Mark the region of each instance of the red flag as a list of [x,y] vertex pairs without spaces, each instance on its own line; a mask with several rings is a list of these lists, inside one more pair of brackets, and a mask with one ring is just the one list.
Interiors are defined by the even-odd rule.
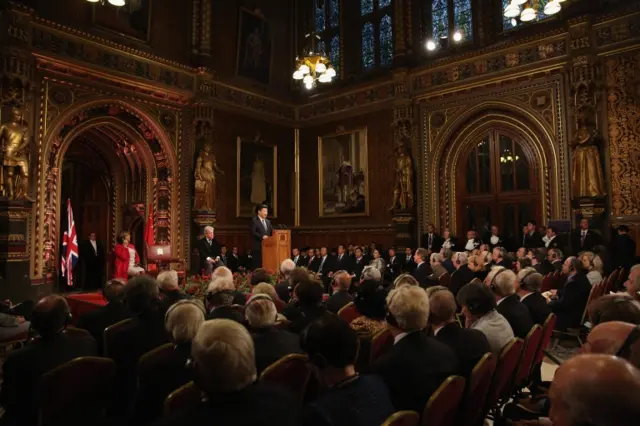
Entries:
[[149,214],[144,234],[144,240],[147,246],[156,244],[155,243],[155,239],[153,221],[153,214],[151,206],[148,207]]

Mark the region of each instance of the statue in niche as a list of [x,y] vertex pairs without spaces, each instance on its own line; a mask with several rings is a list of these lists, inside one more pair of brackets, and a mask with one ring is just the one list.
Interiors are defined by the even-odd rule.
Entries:
[[601,198],[606,195],[604,179],[599,150],[597,143],[600,136],[597,130],[589,126],[585,112],[580,112],[577,121],[577,129],[574,137],[569,146],[573,148],[572,169],[572,194],[574,199],[586,197]]
[[217,194],[216,187],[216,173],[224,176],[224,172],[218,168],[211,143],[205,143],[196,160],[195,173],[195,192],[194,209],[202,211],[215,211]]
[[11,121],[6,124],[0,124],[0,144],[2,160],[2,167],[0,171],[0,188],[2,195],[6,197],[10,200],[21,200],[34,201],[28,196],[29,180],[29,133],[27,124],[24,120],[23,111],[17,107],[13,107]]
[[404,210],[412,209],[414,205],[413,186],[413,162],[408,149],[411,139],[407,121],[398,123],[396,128],[395,145],[395,184],[393,192],[393,199],[390,211],[397,209]]

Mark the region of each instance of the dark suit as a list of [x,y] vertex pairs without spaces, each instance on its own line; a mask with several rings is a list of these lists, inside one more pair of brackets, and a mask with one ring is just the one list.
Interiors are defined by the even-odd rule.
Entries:
[[414,271],[413,271],[412,275],[418,282],[421,287],[425,287],[427,285],[427,281],[428,277],[432,274],[432,270],[430,266],[427,262],[423,262],[415,267]]
[[541,236],[539,232],[535,231],[533,232],[527,233],[524,240],[524,247],[528,249],[533,249],[543,247],[545,246]]
[[343,270],[349,272],[350,274],[353,273],[354,267],[354,262],[355,264],[354,258],[345,253],[344,254],[336,256],[336,270]]
[[315,272],[317,272],[320,262],[320,258],[314,256],[310,258],[308,258],[308,262],[307,267],[310,271]]
[[274,286],[277,294],[281,301],[288,304],[291,298],[290,288],[290,284],[289,280],[283,280]]
[[557,235],[547,243],[546,246],[547,249],[558,249],[564,252],[565,249],[564,244],[560,235]]
[[363,270],[365,266],[367,266],[368,262],[367,262],[365,257],[363,256],[359,259],[354,259],[353,274],[354,275],[356,280],[359,280],[361,276]]
[[289,330],[295,333],[301,333],[310,323],[324,315],[334,315],[327,312],[325,308],[321,306],[305,307],[300,307],[297,302],[296,304],[289,304],[283,308],[282,313],[291,323],[289,326]]
[[496,235],[497,238],[498,236],[498,240],[495,244],[491,242],[491,237],[494,235],[489,234],[485,239],[489,245],[490,249],[492,250],[496,247],[505,247],[505,244],[503,240],[500,235]]
[[206,320],[221,319],[229,319],[237,322],[243,325],[245,320],[242,314],[230,306],[219,306],[221,307],[216,307],[206,315]]
[[172,291],[161,291],[161,299],[159,303],[160,309],[164,316],[169,308],[169,307],[181,300],[186,299],[190,299],[191,297],[179,290]]
[[393,280],[399,275],[401,274],[402,270],[402,261],[400,257],[396,253],[396,255],[389,259],[387,264],[386,273],[388,273],[390,279]]
[[585,274],[576,274],[569,277],[564,287],[558,290],[557,294],[557,298],[549,303],[550,308],[557,315],[556,329],[563,330],[581,326],[582,316],[591,290],[591,286]]
[[551,262],[550,262],[546,259],[541,263],[539,264],[534,267],[538,272],[544,276],[550,273],[556,272],[555,271],[555,269]]
[[611,252],[612,266],[614,269],[620,267],[628,268],[635,263],[636,243],[628,234],[623,234],[621,235],[615,235],[611,243]]
[[563,261],[561,260],[557,260],[551,263],[551,264],[554,270],[554,272],[561,272],[563,267]]
[[426,404],[433,393],[448,376],[456,374],[460,372],[459,362],[453,350],[446,345],[431,337],[427,336],[426,332],[419,331],[410,333],[404,337],[371,366],[371,370],[381,376],[389,388],[394,406],[397,411],[408,410],[423,412]]
[[538,292],[534,292],[521,299],[521,303],[527,307],[534,324],[543,325],[548,316],[551,312],[551,309],[548,304],[546,299]]
[[98,355],[103,355],[103,337],[105,328],[106,328],[118,322],[130,317],[130,315],[123,304],[115,302],[117,303],[110,303],[93,311],[90,311],[82,315],[79,319],[76,326],[89,332],[97,343],[97,351]]
[[435,233],[432,234],[426,233],[422,235],[422,240],[421,242],[423,247],[429,250],[433,253],[438,253],[442,247],[444,241],[442,237]]
[[455,271],[455,267],[451,259],[443,259],[445,260],[441,263],[442,265],[450,275]]
[[326,305],[328,311],[337,314],[340,309],[349,303],[353,301],[353,297],[346,291],[338,291],[331,295],[328,299]]
[[233,272],[237,272],[240,265],[240,258],[238,255],[230,254],[228,257],[227,267]]
[[262,241],[265,236],[270,237],[274,231],[270,221],[268,219],[264,219],[264,226],[260,218],[256,216],[252,218],[251,229],[252,241],[253,270],[262,267]]
[[527,307],[522,304],[517,294],[513,294],[504,298],[503,298],[497,306],[497,311],[505,317],[511,326],[515,337],[525,338],[533,326],[534,323]]
[[300,336],[285,330],[281,330],[274,328],[251,330],[255,349],[255,357],[258,376],[269,366],[284,356],[295,353],[304,353],[300,347]]
[[14,425],[36,425],[38,416],[37,405],[37,396],[39,383],[42,375],[61,365],[66,363],[77,357],[97,355],[96,341],[88,334],[82,333],[82,335],[64,332],[46,340],[38,339],[19,350],[10,352],[3,365],[3,380],[0,392],[0,403],[6,411],[1,424]]
[[296,267],[305,267],[306,265],[307,258],[301,255],[299,255],[295,257],[292,257],[292,261],[295,263]]
[[200,271],[198,272],[203,272],[207,274],[211,274],[212,270],[214,269],[214,265],[209,263],[206,258],[216,259],[221,253],[220,245],[214,237],[209,243],[206,238],[207,237],[199,239],[196,245],[198,250],[200,258]]
[[84,290],[100,289],[104,286],[105,280],[105,273],[106,259],[104,245],[100,242],[96,240],[96,249],[94,249],[90,240],[85,240],[79,248],[79,259],[82,264],[83,270],[83,281],[82,286]]
[[412,255],[408,257],[407,257],[406,253],[403,258],[402,264],[402,268],[405,273],[407,273],[411,274],[414,272],[416,265]]
[[457,295],[457,292],[465,285],[472,281],[476,277],[473,271],[469,269],[467,265],[463,265],[452,273],[450,282],[449,286],[449,290],[455,295]]
[[447,324],[436,333],[435,338],[448,346],[454,351],[459,361],[463,375],[468,378],[473,368],[476,364],[487,352],[492,352],[489,343],[484,333],[478,330],[466,328],[460,328],[456,322],[452,322]]
[[595,246],[603,244],[603,239],[601,235],[589,229],[586,234],[583,242],[582,239],[582,230],[581,229],[574,231],[572,238],[572,248],[574,256],[583,251],[593,251]]

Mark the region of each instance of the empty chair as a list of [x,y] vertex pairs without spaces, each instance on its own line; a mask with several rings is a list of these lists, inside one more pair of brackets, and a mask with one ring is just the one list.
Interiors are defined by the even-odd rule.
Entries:
[[427,403],[423,414],[422,421],[422,426],[454,426],[457,412],[459,408],[465,389],[465,379],[460,376],[449,376],[432,395]]
[[263,382],[279,385],[288,389],[296,396],[301,404],[303,400],[311,372],[307,366],[308,358],[306,355],[298,354],[290,354],[277,361],[265,369],[260,376],[259,380]]
[[418,426],[420,418],[417,412],[411,411],[399,411],[390,416],[381,426]]
[[457,425],[462,426],[476,426],[481,423],[481,419],[483,419],[485,414],[485,403],[487,396],[487,392],[491,384],[496,367],[496,357],[491,353],[486,353],[478,362],[473,369],[467,383],[466,393],[462,405],[457,421]]
[[338,311],[337,315],[349,324],[355,319],[361,316],[360,312],[357,309],[354,303],[350,302]]

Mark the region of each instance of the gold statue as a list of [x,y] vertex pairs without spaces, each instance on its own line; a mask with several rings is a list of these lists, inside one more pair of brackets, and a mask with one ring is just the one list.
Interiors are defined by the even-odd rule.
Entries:
[[573,149],[572,172],[572,194],[574,199],[585,197],[589,197],[600,198],[606,195],[605,185],[598,146],[596,144],[599,135],[597,130],[589,128],[586,122],[586,119],[583,114],[578,120],[578,127],[574,139],[569,143]]
[[12,121],[7,124],[0,124],[0,144],[2,156],[2,167],[0,175],[0,183],[2,194],[12,200],[23,200],[34,201],[28,196],[29,163],[29,139],[28,128],[23,119],[23,111],[15,106],[12,110]]
[[406,142],[410,141],[409,133],[405,123],[400,123],[397,130],[396,145],[395,151],[396,153],[396,174],[392,205],[389,210],[393,210],[398,208],[402,210],[412,209],[414,204],[413,189],[413,163],[407,149]]
[[216,173],[224,175],[224,172],[218,168],[215,157],[212,151],[212,147],[210,143],[205,143],[196,161],[195,172],[195,193],[194,210],[216,211]]

